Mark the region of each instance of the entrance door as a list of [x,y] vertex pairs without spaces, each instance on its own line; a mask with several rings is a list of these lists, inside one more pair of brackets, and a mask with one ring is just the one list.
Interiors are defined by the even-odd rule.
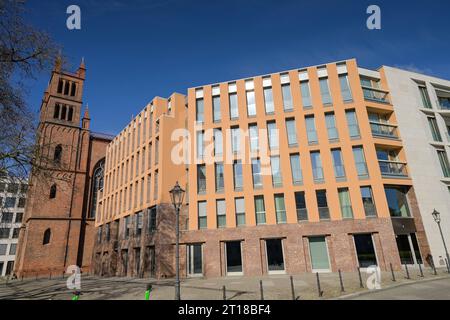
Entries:
[[192,245],[188,245],[187,248],[187,266],[188,268],[187,273],[189,277],[203,276],[203,260],[202,245],[200,244],[194,244]]
[[396,240],[401,262],[404,266],[406,264],[408,265],[423,264],[422,259],[417,240],[416,236],[413,232],[412,234],[398,235],[396,236]]
[[156,270],[155,251],[155,247],[153,246],[148,246],[150,247],[146,247],[146,259],[145,263],[146,267],[146,271],[149,273],[149,277],[154,278],[156,275]]
[[370,266],[378,265],[375,251],[373,243],[372,234],[361,234],[359,235],[354,235],[354,240],[358,261],[360,268],[366,268]]
[[122,250],[122,260],[123,272],[123,276],[125,276],[126,278],[128,271],[128,250]]
[[135,250],[134,248],[135,254],[135,268],[136,276],[138,277],[142,276],[140,274],[140,248],[136,248]]
[[5,275],[6,276],[12,275],[11,274],[13,270],[14,265],[14,261],[8,261],[7,264]]
[[241,242],[239,241],[234,241],[232,242],[226,242],[225,244],[226,256],[226,269],[227,275],[242,275],[243,271],[242,265]]
[[313,237],[309,238],[309,243],[311,260],[312,270],[314,272],[329,272],[330,268],[328,250],[326,242],[326,238],[323,236],[318,237]]
[[281,273],[285,273],[284,257],[283,250],[282,239],[267,239],[266,242],[266,249],[267,259],[268,273],[270,274]]

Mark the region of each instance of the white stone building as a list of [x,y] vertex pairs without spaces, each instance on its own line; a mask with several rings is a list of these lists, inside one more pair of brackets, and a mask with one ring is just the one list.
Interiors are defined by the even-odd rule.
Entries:
[[11,276],[13,272],[19,234],[20,229],[22,222],[26,199],[27,189],[27,184],[14,179],[0,179],[0,277]]
[[450,81],[434,77],[390,67],[385,66],[379,70],[385,74],[395,111],[399,130],[405,151],[423,222],[431,250],[435,265],[441,267],[445,267],[445,250],[438,226],[433,218],[432,213],[435,208],[441,215],[441,224],[444,237],[448,248],[450,244],[450,166],[449,162],[450,154]]

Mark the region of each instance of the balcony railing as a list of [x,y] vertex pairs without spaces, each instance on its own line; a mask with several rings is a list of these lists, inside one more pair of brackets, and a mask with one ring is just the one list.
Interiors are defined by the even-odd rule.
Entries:
[[379,89],[368,87],[363,86],[362,89],[363,89],[364,97],[366,100],[373,101],[381,103],[390,103],[388,99],[388,93],[380,89]]
[[408,176],[405,163],[396,162],[392,161],[379,160],[379,164],[382,175],[385,176],[404,177]]
[[391,138],[397,139],[398,138],[397,127],[392,125],[376,122],[370,122],[372,133],[375,136]]

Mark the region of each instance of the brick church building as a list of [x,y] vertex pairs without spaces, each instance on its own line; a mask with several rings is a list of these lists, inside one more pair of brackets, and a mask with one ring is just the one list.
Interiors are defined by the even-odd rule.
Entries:
[[90,267],[95,234],[94,226],[95,214],[95,203],[103,184],[103,173],[106,147],[113,137],[91,132],[89,112],[87,107],[83,110],[83,90],[86,73],[86,68],[83,60],[75,73],[64,71],[61,66],[61,61],[56,61],[48,87],[44,94],[40,110],[40,119],[37,132],[37,139],[39,147],[37,168],[31,173],[28,200],[20,233],[15,270],[17,276],[31,277],[36,275],[61,274],[71,265],[78,265],[85,271]]

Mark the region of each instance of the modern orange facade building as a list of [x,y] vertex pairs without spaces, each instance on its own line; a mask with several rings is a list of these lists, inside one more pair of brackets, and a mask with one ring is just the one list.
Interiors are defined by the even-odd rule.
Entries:
[[396,127],[396,118],[383,72],[359,68],[355,59],[345,61],[221,83],[190,88],[187,95],[175,94],[168,99],[156,98],[107,146],[105,185],[99,196],[97,208],[97,242],[94,249],[95,272],[104,275],[171,277],[175,272],[175,213],[170,202],[169,191],[177,181],[187,190],[181,214],[181,245],[182,275],[215,277],[231,275],[296,274],[305,272],[350,271],[378,264],[382,270],[401,267],[398,235],[407,234],[417,262],[421,263],[428,258],[429,250],[407,165],[400,134]]

